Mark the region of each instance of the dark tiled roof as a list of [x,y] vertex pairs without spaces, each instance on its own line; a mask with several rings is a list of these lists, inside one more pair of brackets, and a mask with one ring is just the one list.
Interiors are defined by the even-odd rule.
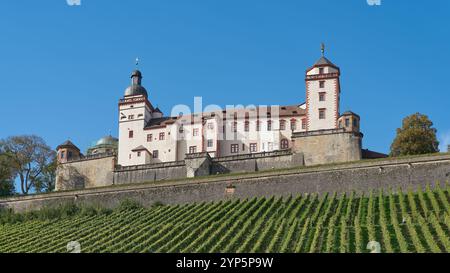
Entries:
[[387,158],[388,156],[388,155],[381,153],[372,151],[367,149],[363,149],[362,152],[362,158],[365,159],[372,159],[383,158]]
[[359,117],[360,116],[355,113],[351,111],[347,111],[345,112],[340,116],[354,115]]
[[58,151],[61,148],[68,148],[68,147],[77,149],[78,150],[80,149],[69,140],[68,140],[58,146],[57,149]]
[[315,64],[315,66],[324,65],[326,65],[337,66],[333,64],[330,60],[325,57],[321,57]]
[[170,124],[172,124],[179,118],[175,117],[161,117],[163,118],[158,118],[152,119],[146,124],[145,129],[152,128],[150,127],[164,126]]

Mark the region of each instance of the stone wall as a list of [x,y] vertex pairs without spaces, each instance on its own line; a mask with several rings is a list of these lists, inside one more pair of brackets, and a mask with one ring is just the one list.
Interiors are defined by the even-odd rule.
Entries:
[[98,156],[86,158],[76,161],[60,164],[59,165],[56,174],[56,190],[59,191],[68,190],[89,188],[109,186],[113,184],[113,174],[116,157],[113,155],[109,155],[105,156]]
[[[215,201],[227,198],[248,198],[266,196],[281,196],[296,195],[305,193],[348,192],[354,191],[367,193],[372,189],[396,189],[400,187],[404,190],[411,188],[423,187],[428,184],[434,185],[437,181],[444,183],[450,179],[450,155],[433,156],[387,160],[363,161],[337,165],[301,168],[298,169],[266,173],[255,173],[225,177],[214,177],[200,178],[175,182],[167,182],[155,184],[118,186],[113,188],[94,189],[69,192],[59,192],[43,195],[13,198],[0,200],[0,207],[6,207],[13,208],[18,211],[30,210],[71,201],[81,204],[92,204],[110,207],[117,206],[122,199],[133,199],[148,207],[157,201],[166,204],[181,204],[194,202]],[[228,190],[232,187],[233,191]]]
[[264,153],[249,154],[226,157],[212,159],[211,174],[217,174],[238,173],[262,171],[275,169],[279,169],[295,167],[299,167],[304,165],[303,154],[295,154],[288,150],[285,151],[280,151]]
[[298,133],[294,133],[292,138],[293,142],[293,151],[299,153],[303,153],[305,165],[308,166],[320,164],[358,161],[362,159],[361,147],[362,145],[362,134],[357,132],[349,132],[344,129],[336,129],[332,130],[326,130]]
[[261,153],[240,155],[218,158],[210,158],[207,153],[199,153],[188,155],[184,161],[154,164],[123,167],[117,167],[114,173],[114,177],[113,184],[118,185],[147,182],[188,178],[206,176],[218,174],[241,173],[304,166],[302,154],[293,154],[290,150],[265,153]]
[[118,185],[147,182],[169,180],[180,179],[186,177],[186,166],[184,161],[178,161],[180,162],[163,163],[147,165],[142,165],[126,167],[117,167],[114,173],[113,184]]

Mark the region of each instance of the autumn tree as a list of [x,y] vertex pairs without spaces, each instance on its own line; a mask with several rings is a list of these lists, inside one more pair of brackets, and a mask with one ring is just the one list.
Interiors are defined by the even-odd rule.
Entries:
[[12,170],[8,161],[6,154],[0,153],[0,197],[13,195],[15,191],[14,183]]
[[23,194],[27,194],[32,190],[40,192],[47,171],[51,171],[50,165],[55,161],[56,153],[47,145],[43,139],[37,136],[32,135],[30,136],[18,136],[10,137],[4,140],[0,141],[0,153],[8,155],[8,163],[16,177],[18,177],[20,181],[20,189]]
[[425,115],[417,113],[404,118],[403,121],[402,128],[397,128],[397,135],[391,146],[391,156],[414,155],[433,153],[439,152],[438,148],[439,144],[436,135],[437,130],[433,126],[432,121]]

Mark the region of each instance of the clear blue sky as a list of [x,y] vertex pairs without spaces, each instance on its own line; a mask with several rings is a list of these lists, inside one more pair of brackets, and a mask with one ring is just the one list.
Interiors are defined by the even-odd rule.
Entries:
[[1,0],[0,5],[0,138],[21,134],[36,134],[43,137],[53,148],[69,138],[84,150],[95,140],[110,133],[117,136],[117,104],[129,82],[129,76],[134,67],[134,59],[139,56],[145,84],[152,102],[168,114],[174,104],[193,104],[193,96],[202,96],[205,104],[295,104],[305,101],[304,73],[320,56],[320,44],[323,40],[327,45],[327,56],[342,69],[342,111],[351,110],[361,115],[364,135],[364,147],[387,153],[403,117],[416,112],[427,114],[434,122],[441,140],[450,138],[450,80],[450,1],[382,0],[382,5],[377,7],[369,6],[365,0],[214,0],[129,0],[125,1],[81,0],[82,6],[67,6],[66,0]]

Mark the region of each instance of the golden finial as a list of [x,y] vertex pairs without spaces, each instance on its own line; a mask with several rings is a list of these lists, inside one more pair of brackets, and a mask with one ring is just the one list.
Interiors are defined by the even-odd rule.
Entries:
[[323,57],[325,53],[325,44],[323,43],[321,43],[321,51]]

